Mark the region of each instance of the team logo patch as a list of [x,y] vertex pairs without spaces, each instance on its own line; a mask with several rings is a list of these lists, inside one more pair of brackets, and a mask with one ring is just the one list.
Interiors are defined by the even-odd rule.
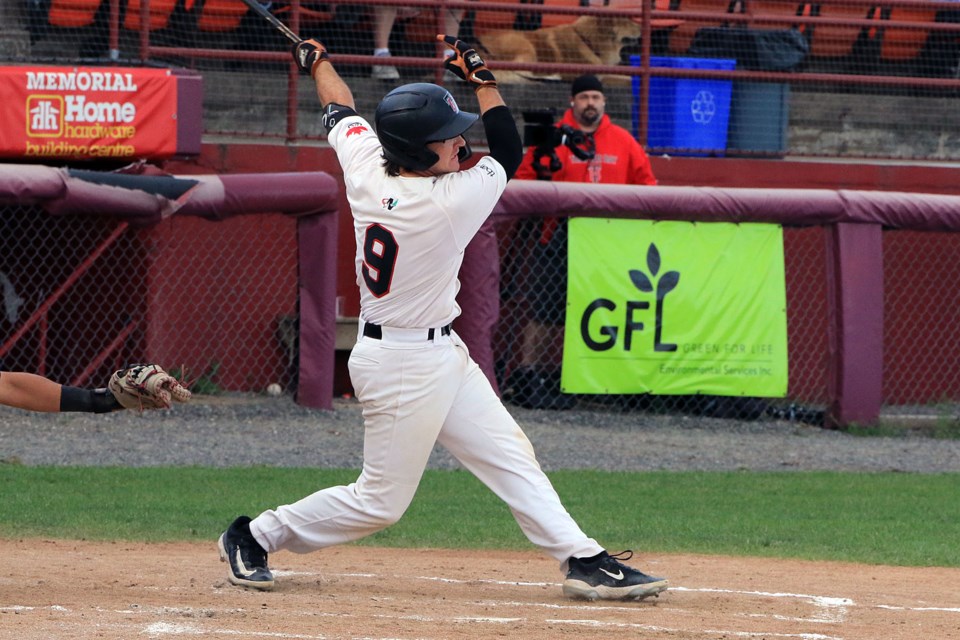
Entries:
[[348,130],[344,136],[348,137],[352,135],[357,135],[368,130],[366,126],[356,123],[349,126]]
[[381,205],[383,209],[391,210],[398,205],[399,201],[394,198],[385,198],[381,200]]
[[447,92],[444,97],[445,101],[454,113],[459,113],[459,108],[456,102],[451,94]]

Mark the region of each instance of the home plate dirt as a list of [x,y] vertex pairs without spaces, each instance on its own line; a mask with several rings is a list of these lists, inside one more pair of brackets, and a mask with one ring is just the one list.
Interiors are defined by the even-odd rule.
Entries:
[[270,558],[279,583],[273,592],[248,591],[228,584],[214,544],[140,544],[26,539],[3,541],[3,569],[0,573],[0,637],[21,640],[180,638],[355,639],[392,640],[520,638],[531,640],[564,638],[749,639],[855,640],[960,638],[960,569],[887,567],[838,563],[690,555],[638,554],[635,565],[647,572],[668,577],[672,588],[659,597],[639,602],[585,602],[562,598],[557,563],[536,552],[495,552],[376,548],[344,546],[306,555],[279,553]]

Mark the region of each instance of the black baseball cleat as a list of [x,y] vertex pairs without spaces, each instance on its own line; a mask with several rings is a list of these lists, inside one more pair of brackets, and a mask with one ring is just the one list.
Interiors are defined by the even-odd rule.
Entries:
[[229,581],[233,584],[263,590],[271,590],[274,586],[274,577],[268,566],[268,554],[255,539],[250,531],[249,524],[251,520],[248,516],[239,516],[219,538],[218,544],[221,561],[228,562],[230,569],[228,576]]
[[616,600],[641,599],[657,595],[668,588],[668,581],[663,578],[649,576],[620,562],[632,558],[633,552],[628,550],[611,556],[605,551],[592,558],[569,558],[569,570],[562,586],[563,593],[566,597],[593,600],[601,599]]

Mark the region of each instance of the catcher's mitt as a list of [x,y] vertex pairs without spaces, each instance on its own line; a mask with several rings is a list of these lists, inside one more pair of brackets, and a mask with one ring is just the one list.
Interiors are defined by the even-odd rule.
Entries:
[[153,364],[138,364],[116,371],[111,377],[107,387],[123,408],[139,410],[148,409],[169,408],[173,400],[184,403],[190,400],[192,393],[177,380],[165,372],[160,366]]

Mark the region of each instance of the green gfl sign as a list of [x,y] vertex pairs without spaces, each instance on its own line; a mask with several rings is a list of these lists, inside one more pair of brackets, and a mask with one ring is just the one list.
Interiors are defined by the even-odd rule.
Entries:
[[563,364],[561,386],[568,393],[611,394],[645,393],[673,395],[705,394],[783,397],[787,390],[787,339],[782,227],[768,224],[699,223],[578,218],[569,220],[569,268]]

